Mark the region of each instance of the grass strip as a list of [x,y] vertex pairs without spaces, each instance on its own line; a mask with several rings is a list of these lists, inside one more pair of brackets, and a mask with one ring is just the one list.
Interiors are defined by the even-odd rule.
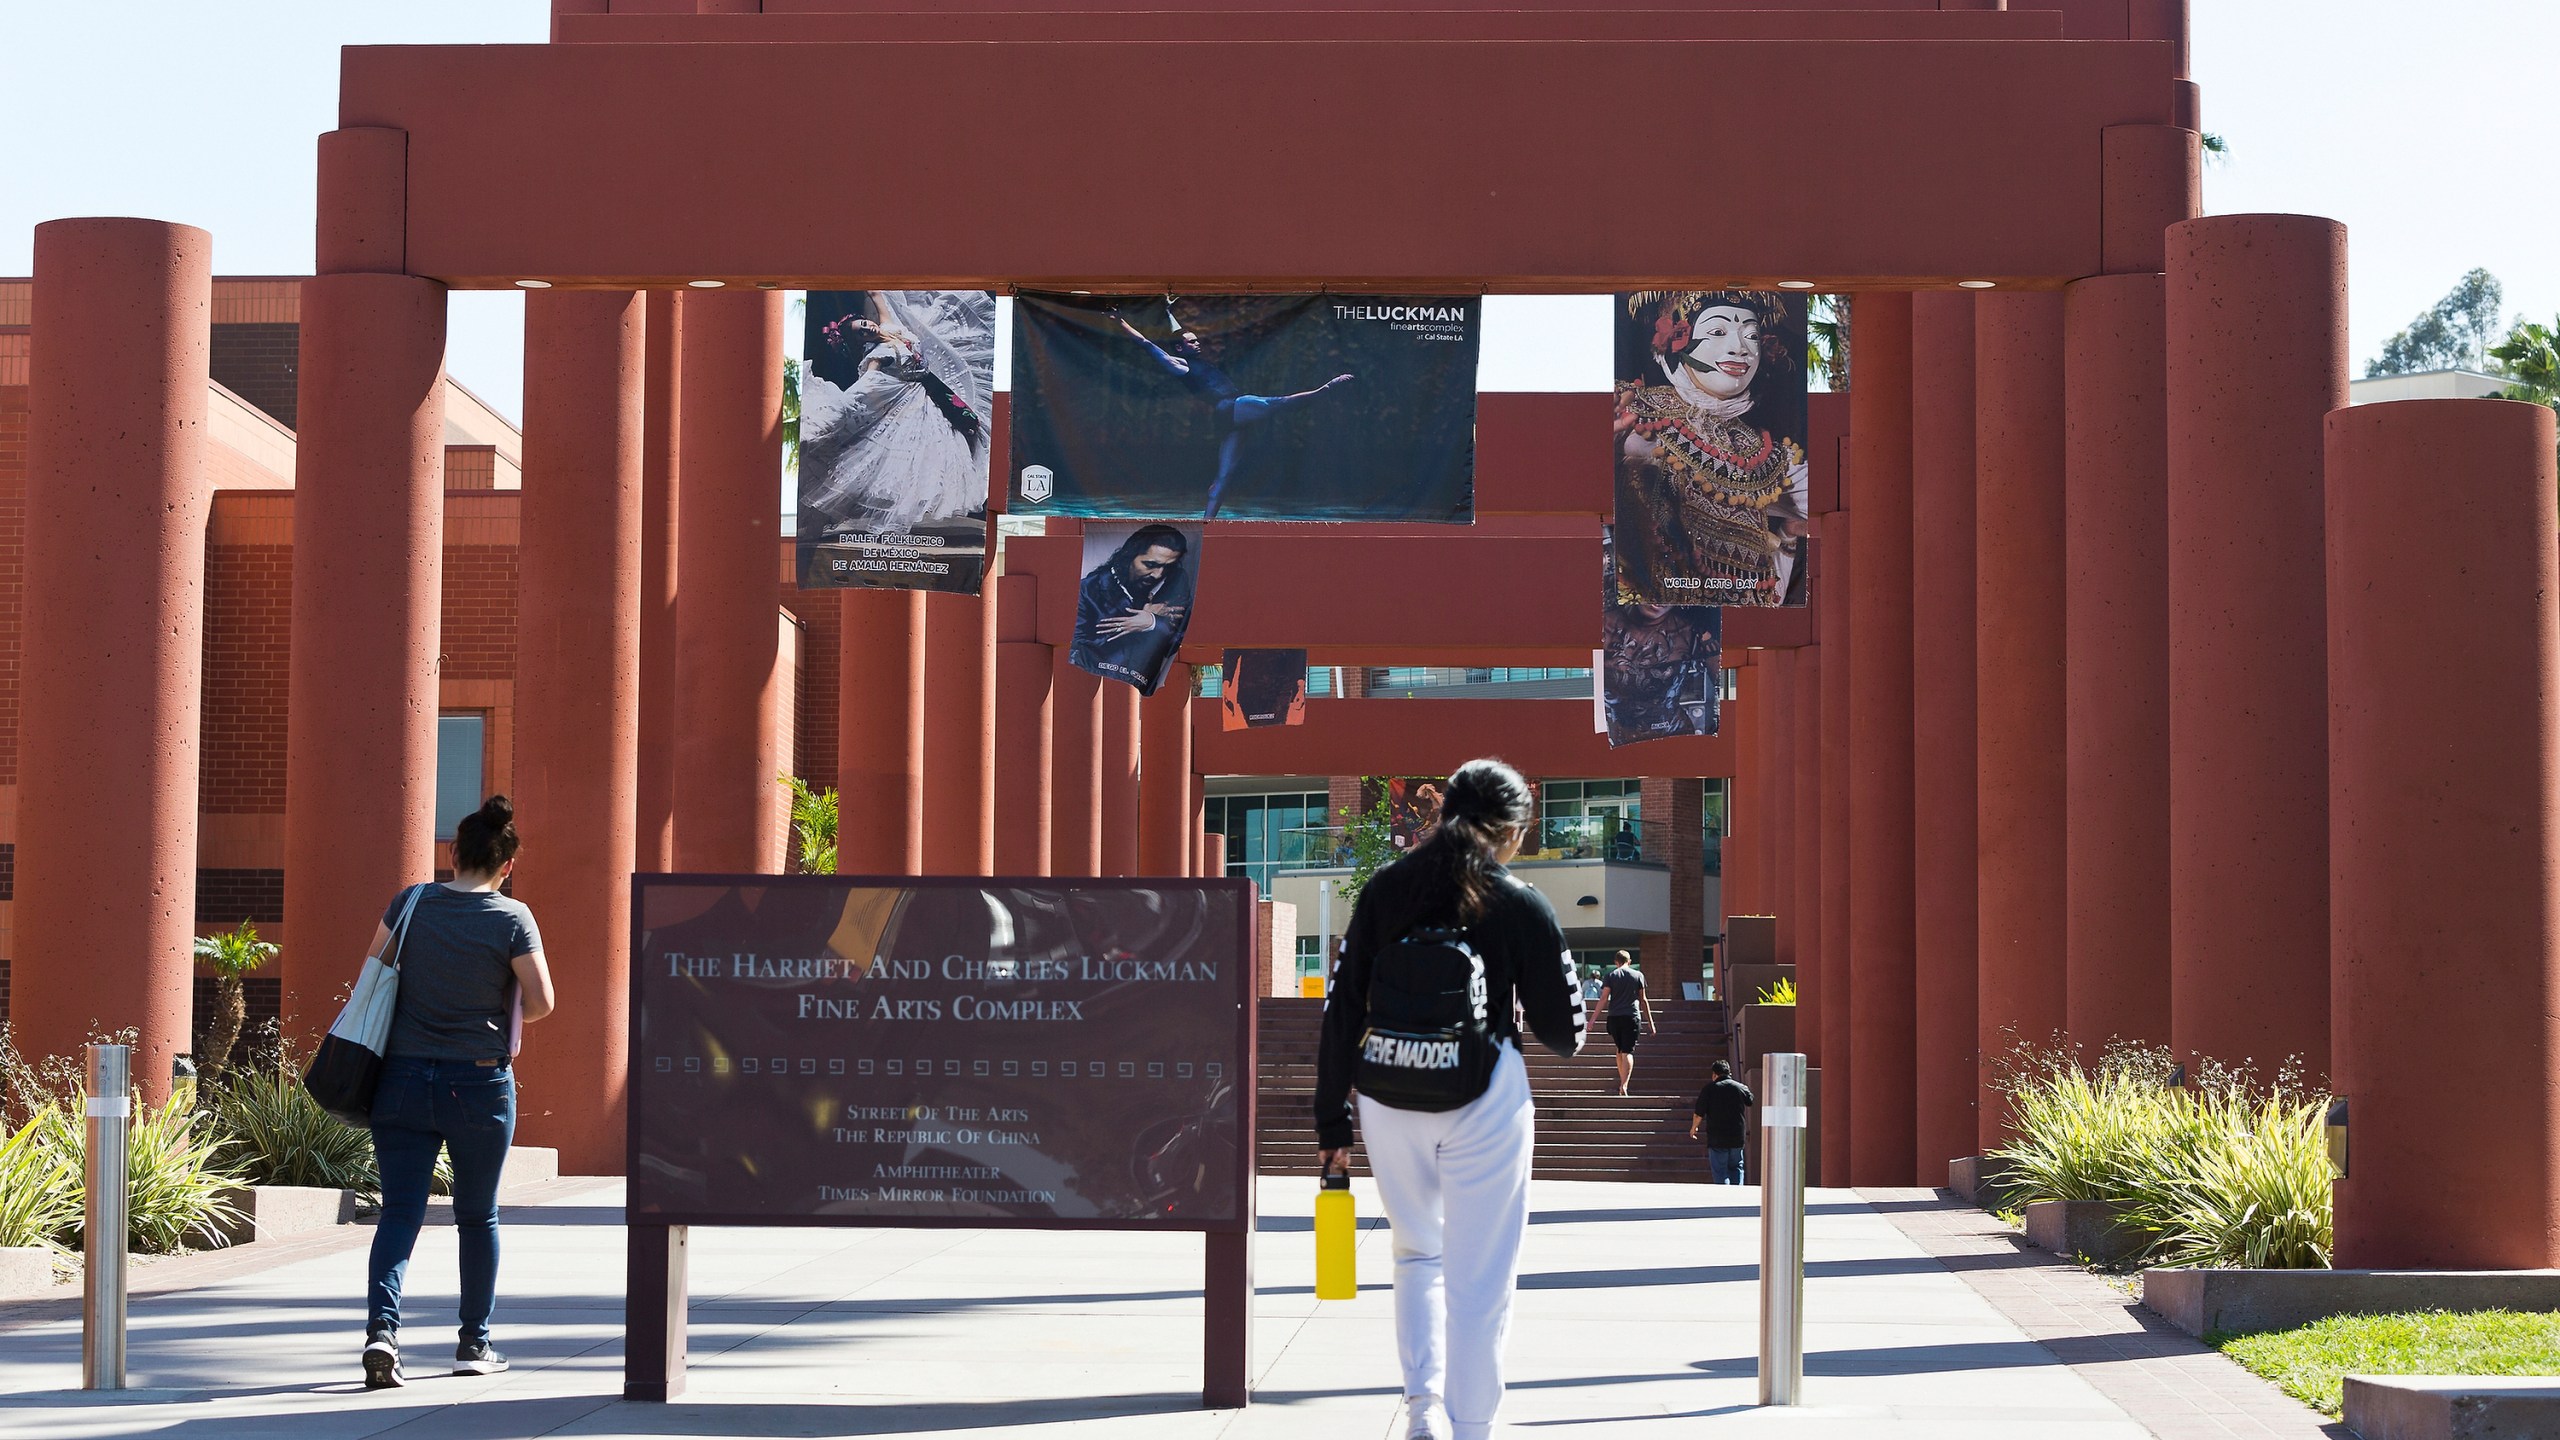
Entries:
[[2298,1400],[2333,1417],[2341,1413],[2345,1375],[2560,1375],[2560,1314],[2491,1310],[2468,1312],[2433,1311],[2337,1316],[2295,1329],[2246,1335],[2211,1334],[2207,1342]]

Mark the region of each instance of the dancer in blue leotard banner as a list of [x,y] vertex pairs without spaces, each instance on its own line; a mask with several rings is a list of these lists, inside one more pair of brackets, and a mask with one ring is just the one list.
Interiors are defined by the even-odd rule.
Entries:
[[1221,426],[1217,469],[1207,495],[1203,519],[1216,518],[1225,490],[1240,468],[1245,452],[1244,439],[1257,425],[1291,408],[1355,380],[1354,374],[1340,374],[1312,389],[1279,396],[1248,395],[1226,372],[1208,359],[1198,334],[1180,321],[1168,296],[1165,316],[1173,335],[1172,352],[1152,342],[1116,309],[1111,312],[1124,331],[1150,352],[1161,365],[1193,393],[1211,402]]

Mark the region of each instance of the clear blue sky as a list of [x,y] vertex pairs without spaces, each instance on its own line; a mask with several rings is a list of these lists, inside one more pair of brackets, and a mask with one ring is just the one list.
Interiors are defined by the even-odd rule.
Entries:
[[[2560,57],[2560,2],[2538,0],[2195,0],[2195,61],[2208,127],[2228,137],[2235,157],[2206,175],[2210,211],[2293,211],[2334,216],[2350,226],[2352,338],[2357,365],[2475,264],[2505,281],[2509,307],[2546,320],[2560,310],[2560,180],[2550,116],[2553,62]],[[250,6],[174,0],[0,0],[0,72],[8,76],[0,127],[0,274],[27,274],[34,223],[63,215],[134,213],[204,226],[214,234],[217,272],[300,274],[311,268],[314,136],[333,125],[337,46],[358,43],[540,42],[548,25],[544,0],[261,0]],[[1604,299],[1498,297],[1488,308],[1483,384],[1490,389],[1605,389],[1609,362]],[[456,295],[449,369],[509,414],[519,413],[521,304],[516,295]]]

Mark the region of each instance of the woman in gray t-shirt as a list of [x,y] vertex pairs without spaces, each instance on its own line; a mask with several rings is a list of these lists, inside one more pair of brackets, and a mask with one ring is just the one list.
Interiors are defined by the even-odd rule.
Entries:
[[[461,1319],[455,1374],[493,1374],[507,1369],[507,1359],[488,1342],[498,1257],[496,1195],[515,1124],[515,1088],[511,1068],[518,1019],[539,1020],[555,1006],[537,924],[527,906],[499,892],[514,866],[519,844],[508,799],[495,795],[458,825],[453,843],[455,877],[395,896],[374,939],[372,955],[391,953],[401,981],[370,1123],[381,1183],[381,1214],[371,1250],[364,1374],[368,1389],[405,1384],[397,1341],[402,1285],[424,1214],[438,1153],[450,1154],[460,1257]],[[407,914],[395,950],[391,932]]]

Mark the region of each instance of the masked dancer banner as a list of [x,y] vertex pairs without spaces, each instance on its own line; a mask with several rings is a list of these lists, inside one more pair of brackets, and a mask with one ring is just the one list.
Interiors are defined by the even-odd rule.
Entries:
[[1621,586],[1614,570],[1609,532],[1603,531],[1603,653],[1599,677],[1607,732],[1612,747],[1665,737],[1716,734],[1721,673],[1721,609],[1711,606],[1620,603]]
[[1302,649],[1229,649],[1224,652],[1221,674],[1222,730],[1303,725],[1307,695],[1307,652]]
[[1201,527],[1155,523],[1143,525],[1087,525],[1083,539],[1084,578],[1081,584],[1070,659],[1075,666],[1097,676],[1130,684],[1143,695],[1153,695],[1180,648],[1194,602]]
[[1647,291],[1619,296],[1616,318],[1615,525],[1619,549],[1619,598],[1627,603],[1773,606],[1805,604],[1804,542],[1807,526],[1805,303],[1801,296],[1759,291]]
[[979,594],[985,566],[995,303],[984,291],[811,292],[808,297],[801,395],[797,567],[801,588],[896,588]]
[[1473,297],[1299,296],[1086,297],[1020,295],[1016,298],[1010,514],[1105,517],[1471,523],[1473,512],[1473,450],[1480,301]]

